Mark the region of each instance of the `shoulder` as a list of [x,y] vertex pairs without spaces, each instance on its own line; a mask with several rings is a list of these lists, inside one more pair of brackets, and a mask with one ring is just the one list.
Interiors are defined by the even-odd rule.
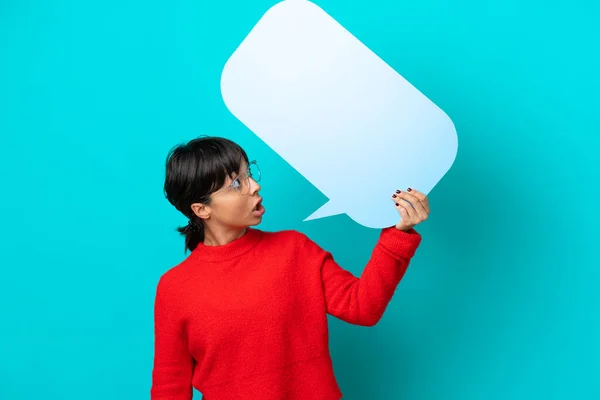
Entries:
[[301,244],[307,238],[305,234],[299,231],[292,229],[284,229],[286,230],[270,231],[261,231],[264,239],[268,241],[275,242],[281,245],[291,245]]
[[165,271],[159,276],[158,281],[156,287],[156,292],[163,296],[167,294],[173,290],[176,290],[182,286],[182,283],[186,281],[186,269],[187,259],[180,263],[171,267]]
[[323,261],[324,257],[329,257],[330,253],[325,250],[305,233],[294,229],[288,229],[275,232],[269,232],[265,234],[269,239],[270,244],[268,247],[271,256],[276,259],[282,256],[297,263],[299,262],[306,266],[312,265],[316,263],[320,265]]
[[288,229],[271,232],[263,232],[264,243],[269,243],[269,248],[274,249],[278,252],[300,254],[306,254],[307,252],[320,251],[321,249],[306,233],[293,229]]
[[307,233],[292,229],[291,229],[268,233],[277,244],[279,248],[285,248],[290,251],[293,251],[304,256],[314,256],[326,252],[318,243],[309,237]]

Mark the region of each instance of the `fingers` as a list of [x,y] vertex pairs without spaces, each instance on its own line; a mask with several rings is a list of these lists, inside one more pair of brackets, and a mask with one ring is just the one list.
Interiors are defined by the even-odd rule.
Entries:
[[392,194],[392,199],[395,203],[396,207],[403,219],[411,222],[417,224],[427,219],[430,211],[427,196],[414,189],[410,188],[406,191],[397,190],[396,193]]
[[392,199],[395,203],[395,207],[400,213],[403,219],[410,218],[411,222],[419,214],[404,197],[403,192],[397,189],[396,193],[392,194]]
[[408,213],[408,209],[412,209],[413,208],[409,205],[405,206],[400,203],[396,203],[396,207],[401,217],[401,220],[405,223],[410,223],[411,219],[411,217]]
[[424,206],[420,200],[416,197],[413,195],[406,192],[401,192],[401,197],[409,202],[410,202],[417,213],[420,221],[422,221],[426,219],[428,214]]
[[421,192],[415,189],[409,188],[408,187],[407,192],[411,195],[415,197],[420,201],[424,208],[428,215],[430,212],[427,196]]
[[[420,221],[424,221],[427,217],[428,213],[424,205],[418,197],[410,193],[398,190],[395,198],[398,199],[398,198],[402,201],[410,203],[408,206],[412,205],[412,208],[416,211],[416,215]],[[409,215],[414,215],[409,211]]]

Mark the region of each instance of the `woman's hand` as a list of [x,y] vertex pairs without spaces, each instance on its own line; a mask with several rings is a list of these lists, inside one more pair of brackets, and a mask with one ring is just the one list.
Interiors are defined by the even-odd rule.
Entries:
[[427,196],[424,194],[414,189],[408,188],[407,191],[398,190],[392,195],[392,199],[395,203],[395,206],[401,217],[401,221],[396,226],[396,228],[403,231],[407,231],[427,219],[430,212]]

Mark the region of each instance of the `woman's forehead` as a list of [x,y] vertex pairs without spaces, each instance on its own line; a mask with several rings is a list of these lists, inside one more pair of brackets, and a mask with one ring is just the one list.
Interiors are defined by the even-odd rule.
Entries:
[[240,168],[239,172],[240,174],[244,173],[248,171],[248,163],[244,160],[242,160],[240,164]]
[[240,166],[239,171],[233,171],[231,175],[227,177],[227,181],[231,181],[237,177],[238,175],[242,175],[248,172],[248,162],[247,164],[245,160],[242,160],[240,164]]

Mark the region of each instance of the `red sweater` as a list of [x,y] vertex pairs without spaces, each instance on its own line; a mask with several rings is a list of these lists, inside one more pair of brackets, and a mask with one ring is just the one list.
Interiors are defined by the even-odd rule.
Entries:
[[302,233],[292,230],[269,232],[251,228],[239,239],[222,246],[207,246],[200,244],[183,262],[164,273],[158,282],[155,303],[155,352],[150,393],[152,400],[191,400],[192,386],[202,393],[204,400],[339,400],[342,395],[335,378],[328,346],[327,313],[355,325],[372,326],[380,319],[421,240],[421,235],[412,229],[406,233],[390,226],[384,229],[360,278],[341,268],[330,254]]

